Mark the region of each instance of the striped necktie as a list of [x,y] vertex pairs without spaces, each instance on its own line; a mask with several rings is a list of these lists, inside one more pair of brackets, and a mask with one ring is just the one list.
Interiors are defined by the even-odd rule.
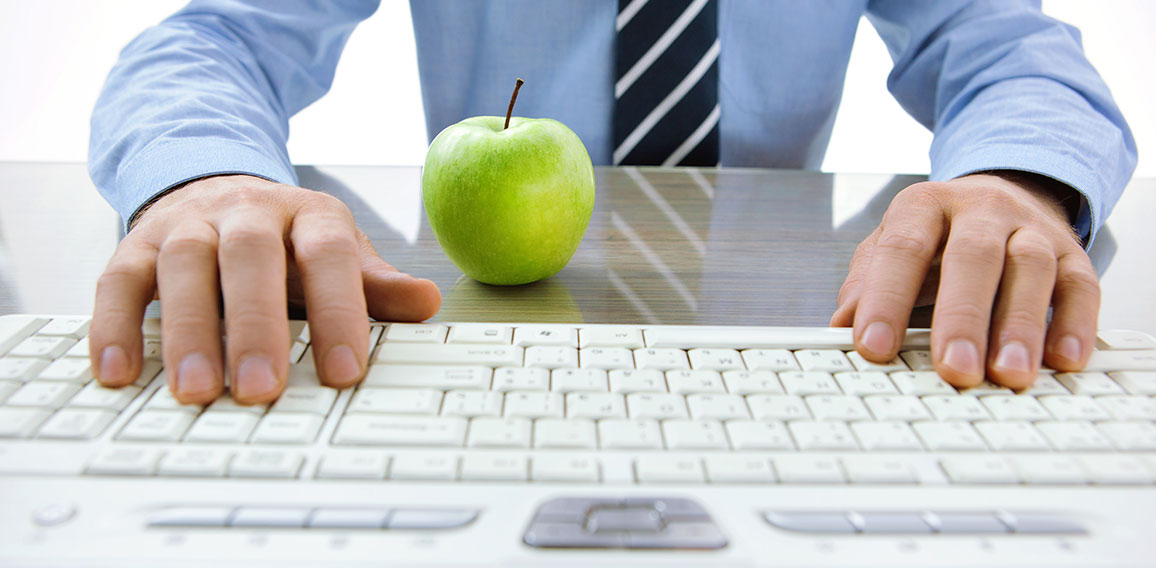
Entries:
[[616,24],[617,36],[613,164],[617,165],[714,166],[718,164],[719,133],[718,126],[720,114],[717,99],[719,42],[717,35],[717,0],[620,0]]

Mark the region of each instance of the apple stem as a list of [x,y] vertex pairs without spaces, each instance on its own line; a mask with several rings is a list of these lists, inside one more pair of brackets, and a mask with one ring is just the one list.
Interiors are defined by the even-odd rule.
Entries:
[[508,129],[512,113],[518,93],[524,82],[522,78],[517,78],[515,87],[511,97],[506,116],[506,118],[503,130]]

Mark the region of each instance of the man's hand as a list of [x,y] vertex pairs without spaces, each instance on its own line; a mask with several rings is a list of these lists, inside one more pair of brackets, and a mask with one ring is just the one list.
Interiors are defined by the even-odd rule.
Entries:
[[[934,301],[931,343],[932,359],[939,374],[956,387],[974,386],[987,377],[1010,388],[1026,388],[1036,379],[1041,359],[1057,370],[1079,370],[1086,362],[1094,345],[1100,296],[1097,275],[1069,225],[1067,212],[1045,181],[1028,177],[1013,181],[994,175],[977,174],[945,182],[928,182],[912,185],[896,195],[878,228],[857,247],[830,325],[853,326],[857,350],[869,360],[884,361],[895,356],[914,305]],[[1049,304],[1054,308],[1051,324],[1046,323]]]
[[[106,387],[131,384],[140,373],[142,354],[141,325],[146,305],[156,296],[161,300],[163,357],[168,384],[180,402],[206,404],[223,393],[226,364],[233,398],[247,404],[268,402],[280,396],[287,379],[289,350],[287,305],[290,300],[303,301],[307,309],[314,360],[323,384],[342,388],[356,383],[365,373],[368,356],[368,317],[415,322],[431,317],[440,306],[440,294],[435,284],[397,271],[378,256],[367,237],[358,229],[346,205],[326,194],[241,175],[204,178],[163,196],[138,217],[133,230],[121,242],[98,283],[90,337],[91,363],[97,377]],[[223,299],[227,344],[222,354],[219,302]]]

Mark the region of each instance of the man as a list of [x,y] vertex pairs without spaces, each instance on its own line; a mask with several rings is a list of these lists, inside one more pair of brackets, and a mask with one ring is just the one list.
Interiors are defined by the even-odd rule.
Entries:
[[[1042,16],[1037,2],[718,1],[714,52],[703,77],[717,85],[717,124],[707,124],[722,166],[817,168],[828,141],[857,21],[864,12],[885,39],[895,64],[888,87],[911,114],[934,131],[931,182],[913,185],[897,195],[878,228],[859,245],[831,325],[854,325],[857,350],[873,361],[890,359],[927,278],[939,264],[931,352],[938,372],[956,386],[975,385],[986,375],[1009,387],[1030,385],[1042,361],[1057,369],[1079,369],[1094,345],[1099,297],[1097,278],[1081,245],[1090,243],[1135,166],[1135,142],[1103,83],[1083,57],[1076,30]],[[99,282],[90,342],[94,371],[105,385],[128,384],[139,370],[142,310],[155,293],[162,301],[165,364],[177,399],[204,404],[221,394],[227,367],[235,399],[249,404],[276,399],[287,377],[286,277],[296,273],[304,293],[318,371],[326,385],[352,386],[365,373],[367,318],[419,321],[436,313],[441,297],[431,282],[399,273],[378,257],[344,205],[329,196],[296,187],[285,145],[288,117],[328,90],[341,49],[356,23],[376,10],[376,0],[311,3],[278,1],[198,0],[130,44],[113,70],[94,112],[90,164],[93,179],[131,228]],[[429,133],[471,115],[494,114],[493,101],[507,97],[511,78],[522,75],[542,94],[519,102],[519,115],[555,117],[575,129],[598,164],[617,163],[622,156],[611,119],[624,75],[615,66],[616,29],[649,10],[670,9],[690,25],[716,1],[478,2],[428,0],[412,4]],[[219,342],[218,293],[224,298],[228,343],[225,360]]]

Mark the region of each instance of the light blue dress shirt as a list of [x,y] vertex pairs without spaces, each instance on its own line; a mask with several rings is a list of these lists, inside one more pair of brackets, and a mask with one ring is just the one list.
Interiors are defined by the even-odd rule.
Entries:
[[[1042,15],[1038,0],[720,0],[720,165],[818,169],[829,141],[859,18],[865,14],[885,41],[895,65],[886,84],[907,112],[932,131],[931,178],[939,181],[992,168],[1041,173],[1073,187],[1085,197],[1075,227],[1090,241],[1118,199],[1136,164],[1136,143],[1105,85],[1084,56],[1078,30]],[[92,117],[89,168],[98,189],[126,221],[152,197],[177,184],[210,174],[247,173],[290,184],[296,181],[286,147],[289,117],[323,95],[330,87],[340,53],[354,27],[377,9],[378,0],[197,0],[140,36],[125,48],[107,80]],[[428,135],[469,116],[496,114],[508,99],[513,78],[521,76],[536,88],[518,99],[518,115],[561,119],[580,136],[597,165],[611,161],[616,0],[545,2],[541,0],[415,0],[411,2]],[[382,53],[380,73],[389,73],[391,53]],[[886,144],[888,133],[880,131],[877,143]]]

